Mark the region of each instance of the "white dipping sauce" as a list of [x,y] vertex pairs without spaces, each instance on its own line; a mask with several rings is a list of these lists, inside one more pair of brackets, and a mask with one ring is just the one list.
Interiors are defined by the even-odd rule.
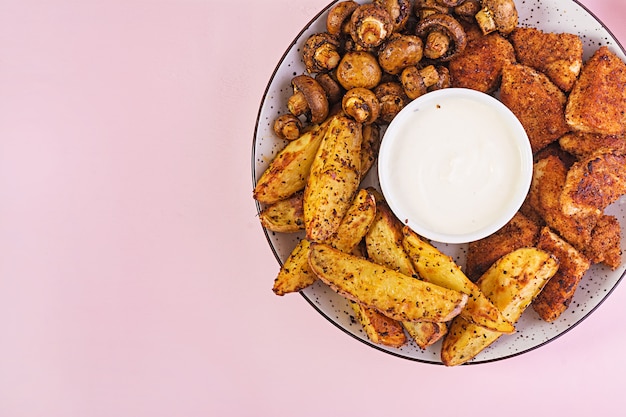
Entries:
[[382,191],[395,214],[419,234],[430,239],[452,243],[458,243],[476,240],[494,232],[509,221],[521,205],[529,188],[532,175],[532,153],[525,131],[512,113],[493,97],[472,90],[458,89],[446,89],[426,94],[410,103],[393,121],[385,134],[379,156],[379,176]]

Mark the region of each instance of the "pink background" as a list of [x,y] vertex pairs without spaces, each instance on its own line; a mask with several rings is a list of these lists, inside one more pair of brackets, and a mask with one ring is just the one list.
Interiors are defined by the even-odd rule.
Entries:
[[[233,2],[204,0],[0,0],[0,417],[218,416],[457,415],[514,416],[535,415],[606,416],[624,413],[626,285],[622,284],[592,316],[563,337],[537,350],[499,363],[450,369],[395,358],[359,343],[327,322],[298,295],[277,298],[270,289],[278,267],[259,225],[251,192],[250,156],[255,118],[265,86],[283,52],[303,27],[329,0],[278,0]],[[626,44],[624,0],[586,0],[582,1]]]

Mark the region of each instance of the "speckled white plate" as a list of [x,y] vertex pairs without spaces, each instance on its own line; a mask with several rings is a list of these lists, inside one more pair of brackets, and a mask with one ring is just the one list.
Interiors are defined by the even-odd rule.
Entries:
[[[502,337],[472,360],[470,364],[484,363],[503,359],[524,353],[539,347],[567,332],[587,317],[605,300],[620,281],[626,271],[626,257],[621,268],[615,272],[596,264],[582,279],[571,305],[555,323],[547,323],[541,320],[531,307],[527,310],[516,325],[517,331],[514,335]],[[290,81],[294,76],[305,72],[301,57],[301,46],[311,34],[325,30],[325,17],[333,2],[312,19],[291,44],[278,64],[268,84],[259,109],[252,150],[252,173],[254,184],[275,155],[286,143],[276,138],[272,131],[272,123],[278,115],[286,112],[286,102],[291,93]],[[520,15],[520,25],[533,26],[548,32],[567,32],[579,34],[584,42],[584,58],[588,59],[599,46],[608,45],[612,51],[626,61],[626,56],[623,48],[608,29],[588,10],[575,0],[517,0],[516,4]],[[362,342],[389,354],[425,363],[440,364],[440,342],[423,351],[412,342],[400,348],[391,348],[371,343],[354,317],[352,310],[346,300],[319,282],[302,291],[301,295],[324,317],[340,329]],[[303,234],[280,234],[265,231],[268,242],[280,264],[286,259],[298,241],[302,238]],[[614,215],[620,220],[622,230],[626,230],[626,199],[622,199],[607,209],[607,213]],[[466,245],[436,245],[464,266]],[[364,186],[378,186],[375,166],[364,180]],[[275,277],[267,277],[268,291]],[[626,255],[626,238],[621,249]]]

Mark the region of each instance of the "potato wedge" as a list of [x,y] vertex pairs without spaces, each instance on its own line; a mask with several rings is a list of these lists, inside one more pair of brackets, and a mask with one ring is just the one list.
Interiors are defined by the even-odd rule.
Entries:
[[409,228],[405,226],[403,230],[404,236],[403,245],[416,270],[422,279],[431,283],[461,292],[470,296],[467,304],[461,314],[468,321],[491,330],[507,333],[514,333],[514,327],[481,291],[478,286],[467,277],[453,259],[441,252],[436,248],[423,240]]
[[303,191],[295,193],[293,196],[270,205],[261,211],[259,218],[262,226],[268,230],[283,233],[293,233],[304,229],[303,206]]
[[328,240],[331,245],[340,250],[349,253],[359,244],[368,231],[376,216],[376,202],[372,193],[365,189],[360,189],[357,193],[349,207],[346,214],[341,221],[337,230]]
[[468,296],[457,291],[446,289],[405,275],[362,258],[344,253],[326,244],[312,243],[310,248],[309,263],[314,273],[335,291],[349,299],[376,309],[390,318],[402,321],[414,321],[425,320],[441,322],[450,320],[459,314],[467,302]]
[[363,138],[362,138],[361,161],[360,169],[361,177],[365,176],[373,165],[377,157],[381,141],[380,127],[376,124],[371,124],[367,125],[364,125],[362,131]]
[[308,262],[310,243],[307,239],[302,239],[294,249],[283,265],[274,281],[273,292],[277,295],[281,296],[288,293],[297,292],[316,282],[317,277],[310,268]]
[[[373,195],[368,191],[363,189],[358,192],[342,222],[339,227],[339,232],[329,239],[330,244],[345,252],[351,252],[362,240],[375,217],[376,206]],[[303,239],[294,249],[280,270],[274,282],[273,290],[275,294],[280,295],[299,291],[314,283],[317,278],[310,268],[308,262],[308,257],[310,241]]]
[[[477,283],[481,290],[493,303],[511,323],[516,323],[524,311],[558,269],[559,264],[555,257],[545,251],[535,248],[523,248],[514,251],[502,257],[483,274]],[[448,333],[443,340],[441,355],[442,362],[448,366],[454,366],[467,362],[499,338],[504,333],[490,330],[469,322],[461,317],[456,317],[450,325]]]
[[[403,236],[402,231],[403,225],[394,215],[383,198],[379,196],[377,200],[376,217],[365,238],[365,245],[369,259],[376,263],[390,268],[409,276],[417,276],[414,268],[402,245]],[[445,323],[420,321],[418,322],[402,322],[403,326],[419,347],[424,349],[434,343],[445,334],[447,327]]]
[[362,136],[362,126],[350,118],[343,116],[336,116],[331,119],[313,162],[305,189],[303,202],[306,237],[313,242],[325,242],[335,233],[359,187],[360,181],[360,159]]
[[370,341],[375,343],[393,347],[400,347],[406,343],[406,337],[402,325],[397,321],[382,314],[375,309],[366,307],[354,301],[350,301],[351,306],[356,315],[356,319],[362,324],[364,330]]
[[253,192],[253,198],[261,203],[272,204],[284,200],[305,188],[311,167],[323,138],[328,124],[325,122],[302,134],[299,138],[288,143],[276,156],[258,180]]

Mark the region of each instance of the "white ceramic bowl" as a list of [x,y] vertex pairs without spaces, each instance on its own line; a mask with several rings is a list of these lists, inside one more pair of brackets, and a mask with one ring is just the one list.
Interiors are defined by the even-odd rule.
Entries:
[[465,243],[481,239],[495,232],[507,223],[520,208],[528,192],[532,178],[533,156],[526,132],[514,114],[504,105],[492,96],[472,90],[459,88],[449,88],[428,93],[409,103],[393,120],[385,132],[379,154],[378,174],[382,193],[396,216],[421,236],[435,241],[449,243]]

